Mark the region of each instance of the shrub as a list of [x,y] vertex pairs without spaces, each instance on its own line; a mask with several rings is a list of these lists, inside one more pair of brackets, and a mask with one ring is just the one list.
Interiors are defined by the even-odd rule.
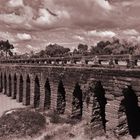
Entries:
[[37,112],[26,110],[13,110],[15,111],[5,113],[0,119],[0,138],[3,137],[18,137],[29,136],[33,136],[37,134],[46,127],[45,126],[46,121],[44,116]]
[[47,116],[50,117],[50,122],[53,123],[57,123],[55,124],[60,123],[61,123],[61,118],[56,110],[53,111],[48,113]]

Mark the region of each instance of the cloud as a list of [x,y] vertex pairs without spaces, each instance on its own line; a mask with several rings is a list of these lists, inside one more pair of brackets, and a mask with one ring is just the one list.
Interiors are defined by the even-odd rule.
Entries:
[[[3,8],[1,5],[0,10],[0,21],[1,21],[7,24],[13,28],[19,28],[31,30],[35,30],[39,28],[39,30],[44,30],[45,27],[46,31],[49,28],[72,27],[78,27],[86,29],[93,29],[93,27],[97,29],[106,29],[115,28],[117,27],[124,28],[128,27],[129,28],[134,26],[138,28],[140,28],[139,23],[140,19],[139,17],[140,7],[140,3],[138,0],[134,0],[134,2],[128,0],[124,0],[131,5],[125,4],[121,1],[115,1],[111,3],[105,0],[71,0],[72,1],[66,0],[37,0],[34,2],[27,0],[13,0],[5,1],[5,2],[2,0]],[[6,5],[3,4],[6,3]]]
[[101,7],[105,9],[110,10],[112,9],[112,7],[108,1],[104,0],[96,0],[96,1]]
[[28,44],[29,45],[26,45],[27,48],[32,49],[33,49],[33,46],[32,46]]
[[40,49],[32,46],[33,45],[27,44],[25,47],[25,51],[27,52],[31,51],[35,51],[35,52],[39,50]]
[[32,39],[31,35],[29,34],[24,33],[22,34],[23,33],[18,33],[17,36],[17,38],[23,41],[27,41]]
[[128,30],[124,30],[123,33],[123,34],[133,36],[138,36],[140,33],[134,29],[126,29]]
[[11,24],[20,24],[24,22],[25,18],[17,15],[14,14],[16,13],[13,13],[9,14],[1,14],[0,16],[0,20],[10,25]]
[[50,28],[55,27],[53,28],[64,26],[68,23],[66,20],[67,19],[69,19],[69,13],[67,11],[63,10],[59,11],[60,10],[55,11],[55,13],[54,13],[48,9],[47,9],[41,8],[43,9],[39,9],[38,14],[38,18],[32,22],[35,23],[32,25],[38,26],[44,28]]
[[36,20],[36,23],[40,25],[45,25],[43,24],[50,25],[56,21],[56,17],[52,16],[46,9],[39,9],[39,16]]
[[[81,41],[82,41],[91,45],[100,40],[108,39],[116,35],[123,38],[128,37],[139,36],[140,28],[140,18],[139,14],[140,10],[140,0],[112,0],[109,2],[106,0],[45,0],[1,0],[0,9],[0,31],[3,33],[0,33],[0,38],[3,39],[7,38],[13,42],[18,44],[21,51],[24,49],[22,48],[29,50],[30,46],[27,46],[30,40],[30,45],[34,48],[40,48],[44,46],[49,42],[56,43],[63,43],[67,47],[74,47]],[[67,28],[67,30],[63,30],[63,28]]]
[[10,7],[19,7],[24,5],[23,2],[23,0],[11,0],[6,4]]
[[13,43],[13,42],[17,41],[16,40],[13,34],[12,34],[8,32],[4,32],[0,31],[0,40],[8,40]]
[[107,37],[111,38],[117,35],[115,34],[117,33],[110,31],[101,31],[91,30],[93,31],[89,31],[88,34],[89,36],[98,37]]
[[73,38],[80,41],[84,41],[86,39],[83,37],[78,35],[74,35]]

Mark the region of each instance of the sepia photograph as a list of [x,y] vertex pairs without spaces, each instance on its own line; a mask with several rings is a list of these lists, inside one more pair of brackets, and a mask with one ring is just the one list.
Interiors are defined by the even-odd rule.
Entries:
[[140,0],[0,0],[0,140],[140,140]]

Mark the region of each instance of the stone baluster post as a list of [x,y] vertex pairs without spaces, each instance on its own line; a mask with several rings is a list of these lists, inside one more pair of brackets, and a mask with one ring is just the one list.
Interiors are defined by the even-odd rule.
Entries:
[[135,60],[134,60],[132,55],[129,55],[129,57],[127,63],[127,67],[130,68],[134,68],[135,64]]

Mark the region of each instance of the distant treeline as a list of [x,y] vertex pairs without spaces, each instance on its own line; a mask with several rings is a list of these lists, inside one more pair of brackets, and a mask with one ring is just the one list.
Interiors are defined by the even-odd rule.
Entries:
[[10,44],[8,40],[6,41],[0,41],[0,52],[2,57],[9,56],[13,58],[37,58],[54,57],[60,57],[82,55],[82,56],[93,55],[108,55],[133,54],[140,54],[140,45],[136,42],[132,41],[120,40],[118,38],[114,38],[110,41],[101,41],[96,44],[97,45],[91,46],[90,47],[86,44],[79,44],[74,50],[70,50],[70,48],[67,48],[62,46],[58,44],[50,44],[45,47],[45,49],[37,53],[34,53],[32,50],[30,53],[26,53],[22,55],[17,55],[16,52],[13,56],[12,50],[15,47],[11,44]]
[[140,54],[140,47],[137,42],[132,42],[124,40],[121,40],[121,42],[118,38],[114,38],[110,41],[102,41],[98,42],[95,46],[90,46],[90,47],[86,44],[80,44],[72,51],[68,48],[66,48],[57,44],[50,44],[47,46],[46,46],[45,50],[41,50],[41,51],[32,55],[31,57],[37,57],[35,58],[42,57],[40,58],[49,57],[58,57],[76,55],[112,55],[129,54]]

